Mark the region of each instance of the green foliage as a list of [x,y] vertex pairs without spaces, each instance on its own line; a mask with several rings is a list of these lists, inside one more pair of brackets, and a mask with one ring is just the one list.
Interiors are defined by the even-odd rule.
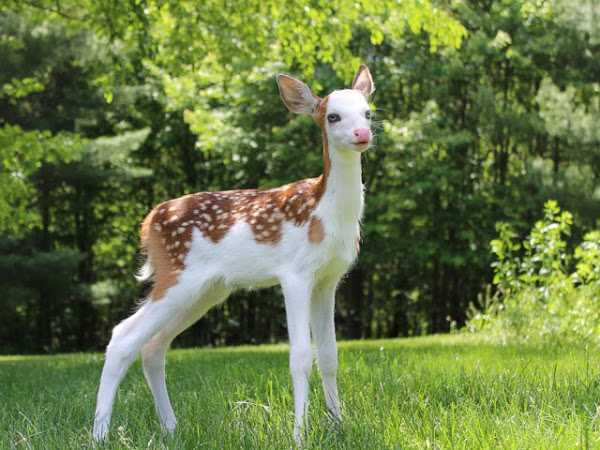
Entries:
[[575,249],[575,257],[577,261],[575,277],[575,281],[579,282],[582,284],[591,284],[600,282],[600,231],[593,231],[584,235],[584,240],[581,245]]
[[588,34],[591,40],[595,45],[600,44],[600,26],[598,25],[600,21],[600,6],[596,1],[576,0],[578,1],[566,0],[553,0],[550,4],[558,18],[571,26],[576,27],[580,32]]
[[20,98],[25,97],[33,93],[43,91],[44,87],[40,81],[32,77],[27,77],[22,79],[12,79],[9,83],[5,83],[2,87],[1,95],[10,97],[13,102]]
[[[495,273],[494,282],[498,288],[496,298],[487,305],[483,312],[475,312],[468,325],[470,330],[485,332],[502,339],[522,339],[526,340],[549,339],[569,340],[575,342],[585,342],[600,343],[600,307],[597,301],[600,290],[600,233],[596,231],[587,234],[581,244],[571,251],[567,241],[571,231],[572,217],[568,211],[561,212],[555,201],[548,201],[545,206],[544,219],[537,221],[527,238],[519,243],[516,235],[505,222],[498,224],[499,238],[492,241],[491,245],[497,261],[493,263]],[[573,253],[577,262],[575,271],[571,272]]]
[[595,86],[586,104],[576,97],[582,94],[573,86],[569,86],[563,91],[553,84],[551,80],[544,78],[538,92],[537,99],[541,109],[540,114],[551,136],[557,136],[585,144],[600,141],[600,133],[595,125],[600,115],[600,87]]
[[541,287],[554,283],[554,277],[565,272],[568,265],[567,243],[562,238],[570,236],[572,221],[572,214],[566,211],[561,213],[556,202],[551,200],[544,205],[544,219],[536,222],[528,238],[523,243],[525,254],[520,263],[520,279],[524,286]]
[[[8,294],[0,306],[0,313],[4,319],[0,334],[0,341],[8,343],[7,350],[18,351],[22,348],[37,348],[41,351],[49,352],[61,348],[77,347],[79,331],[69,316],[70,300],[77,295],[79,287],[76,280],[77,269],[82,256],[75,250],[67,249],[45,252],[36,252],[28,251],[18,255],[15,251],[16,242],[2,241],[0,245],[0,288]],[[60,339],[52,338],[60,335]]]
[[73,161],[80,156],[83,140],[78,134],[62,133],[54,135],[48,131],[23,131],[19,126],[9,125],[4,125],[0,130],[0,231],[14,235],[21,236],[40,224],[39,217],[30,208],[30,201],[35,195],[35,189],[29,181],[32,176],[42,165]]
[[[279,99],[273,75],[284,71],[304,78],[319,95],[349,84],[359,61],[369,64],[378,89],[372,99],[376,117],[377,147],[364,155],[364,182],[367,194],[360,259],[338,292],[337,324],[340,337],[376,337],[441,332],[464,324],[467,309],[494,277],[488,243],[494,238],[496,222],[507,222],[506,234],[525,235],[546,199],[553,198],[573,213],[570,238],[577,242],[600,218],[600,157],[597,132],[599,65],[596,33],[592,27],[589,2],[532,1],[464,2],[337,0],[331,2],[221,1],[133,2],[56,0],[5,1],[0,17],[0,232],[15,244],[2,255],[23,257],[72,249],[79,255],[73,288],[48,313],[50,326],[43,340],[36,333],[36,322],[24,323],[26,340],[10,339],[10,345],[28,351],[101,347],[112,328],[147,291],[131,277],[140,262],[138,225],[150,208],[161,201],[195,191],[276,186],[321,173],[320,132],[310,118],[289,115]],[[241,293],[181,337],[180,345],[275,341],[285,337],[283,306],[277,290]],[[40,306],[44,285],[27,288],[7,280],[2,321],[11,322]],[[499,289],[512,290],[515,255],[523,258],[528,249],[502,248],[507,257],[496,262],[508,268],[496,271]],[[556,264],[571,272],[579,261],[582,279],[596,276],[589,254],[577,260],[568,252]],[[551,269],[556,254],[548,254],[517,276],[519,284],[529,276],[545,284],[542,268]],[[572,19],[582,10],[590,13],[581,24]]]

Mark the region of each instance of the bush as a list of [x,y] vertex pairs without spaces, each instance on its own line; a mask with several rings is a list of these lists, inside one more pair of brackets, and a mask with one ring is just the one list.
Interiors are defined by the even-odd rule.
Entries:
[[571,231],[572,215],[567,211],[562,212],[555,201],[547,201],[544,210],[544,218],[536,223],[528,237],[521,243],[512,229],[507,223],[497,223],[498,239],[491,241],[491,248],[496,260],[493,264],[496,292],[479,311],[473,309],[467,326],[470,331],[482,332],[501,340],[563,340],[600,344],[600,230],[586,234],[582,243],[571,252],[566,240]]

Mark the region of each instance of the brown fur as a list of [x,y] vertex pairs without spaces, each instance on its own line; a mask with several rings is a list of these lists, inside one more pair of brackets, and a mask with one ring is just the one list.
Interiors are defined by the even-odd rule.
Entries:
[[325,235],[324,228],[322,221],[318,218],[313,216],[310,223],[308,231],[308,238],[311,243],[317,244],[323,241]]
[[179,271],[175,266],[170,258],[165,246],[161,241],[161,234],[151,227],[154,222],[157,211],[156,207],[145,219],[141,227],[142,249],[147,255],[147,257],[154,270],[154,285],[150,297],[154,300],[159,300],[167,289],[176,283]]
[[326,128],[326,113],[329,96],[325,96],[319,103],[313,116],[314,119],[321,129],[322,133],[322,143],[323,147],[322,151],[323,163],[323,172],[319,189],[321,192],[320,197],[325,191],[327,182],[331,166],[328,144],[328,138]]

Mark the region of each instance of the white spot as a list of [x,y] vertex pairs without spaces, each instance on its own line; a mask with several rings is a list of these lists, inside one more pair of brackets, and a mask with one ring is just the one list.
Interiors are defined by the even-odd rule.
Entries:
[[159,211],[160,214],[163,214],[165,211],[164,207],[163,209],[162,207]]
[[160,232],[162,228],[160,224],[159,223],[155,223],[154,226],[154,230]]
[[174,222],[178,220],[180,218],[176,215],[172,216],[169,220],[169,222]]
[[191,248],[191,243],[190,241],[186,241],[188,242],[184,242],[186,243],[184,244],[187,249]]
[[209,231],[213,231],[215,227],[214,225],[210,225],[208,228]]
[[171,234],[172,237],[175,237],[177,233],[177,231],[173,231]]
[[199,210],[198,209],[194,209],[193,212],[195,214],[199,214]]
[[172,211],[171,212],[176,210],[176,208],[174,207],[170,207],[169,206],[168,211]]
[[218,229],[223,229],[227,228],[227,225],[223,224],[220,224],[218,227]]
[[204,213],[203,215],[202,213],[202,217],[208,222],[211,222],[212,221],[212,217],[208,214]]
[[179,246],[180,245],[180,241],[175,241],[175,244],[174,242],[173,247],[175,247],[175,248]]
[[309,206],[313,206],[314,205],[316,201],[315,199],[311,197],[307,202],[308,207]]
[[271,225],[271,229],[272,231],[276,231],[278,230],[278,226],[277,225],[273,225],[272,227]]
[[268,238],[270,236],[270,232],[269,231],[266,231],[262,232],[262,235],[264,238]]
[[213,205],[212,208],[212,210],[216,210],[219,209],[218,205]]
[[257,224],[256,227],[257,230],[262,230],[264,228],[263,225],[259,224]]
[[185,228],[183,227],[179,227],[177,230],[178,234],[181,234],[185,232]]
[[178,257],[178,259],[182,261],[184,258],[184,254],[179,254]]

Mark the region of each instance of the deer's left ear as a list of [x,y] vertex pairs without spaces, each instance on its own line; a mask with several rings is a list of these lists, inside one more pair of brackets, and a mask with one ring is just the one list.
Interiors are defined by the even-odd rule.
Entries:
[[352,84],[352,88],[361,92],[365,97],[369,97],[375,90],[375,88],[372,77],[368,68],[366,65],[362,64],[359,68],[357,73]]

